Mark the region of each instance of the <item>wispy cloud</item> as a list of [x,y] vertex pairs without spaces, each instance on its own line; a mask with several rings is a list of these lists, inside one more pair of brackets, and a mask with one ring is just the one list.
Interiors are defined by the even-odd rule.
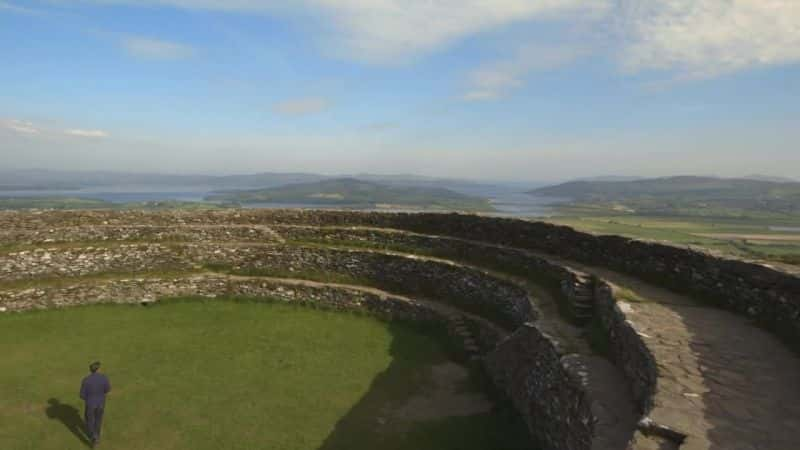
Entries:
[[122,40],[122,45],[127,52],[136,57],[145,59],[166,60],[187,58],[193,55],[194,51],[192,47],[182,44],[158,39],[141,37],[127,37]]
[[[800,63],[800,3],[796,0],[439,0],[273,0],[91,0],[97,3],[115,4],[124,3],[143,6],[168,5],[181,8],[215,10],[244,13],[316,15],[327,26],[315,31],[320,41],[334,52],[347,58],[381,64],[392,64],[432,53],[466,37],[527,21],[553,19],[572,21],[591,16],[601,19],[608,29],[614,29],[617,40],[614,45],[621,67],[631,73],[653,70],[669,71],[677,78],[706,78],[756,67]],[[150,40],[130,42],[132,52],[151,57],[186,56],[186,49],[179,45]],[[464,94],[464,98],[483,99],[497,97],[497,91],[477,89]]]
[[587,53],[587,49],[571,45],[552,46],[528,45],[521,48],[511,57],[483,64],[469,75],[468,90],[462,95],[462,99],[469,101],[481,101],[496,100],[508,95],[514,90],[523,86],[528,76],[533,72],[554,69],[571,63]]
[[28,135],[34,135],[40,133],[40,129],[31,122],[13,119],[0,119],[0,127],[4,128],[19,134]]
[[21,136],[40,136],[43,138],[51,138],[59,136],[69,136],[85,138],[104,138],[110,136],[107,131],[96,129],[84,129],[76,128],[60,129],[53,125],[49,125],[36,124],[28,120],[10,119],[0,119],[0,129],[4,129]]
[[0,11],[5,11],[22,14],[40,14],[40,11],[25,7],[20,6],[15,4],[0,0]]
[[568,13],[584,15],[608,8],[613,0],[436,0],[274,0],[93,0],[97,3],[117,4],[123,2],[140,6],[169,5],[182,8],[216,10],[247,13],[316,15],[329,26],[330,32],[319,40],[332,51],[348,58],[379,64],[393,64],[433,52],[468,36],[507,25],[534,19],[561,17]]
[[108,137],[108,132],[101,130],[74,129],[70,129],[63,131],[66,135],[79,137],[90,138],[101,138]]
[[330,103],[327,99],[320,97],[306,97],[302,98],[290,99],[274,104],[272,109],[277,113],[288,116],[294,116],[307,115],[322,112],[330,107]]

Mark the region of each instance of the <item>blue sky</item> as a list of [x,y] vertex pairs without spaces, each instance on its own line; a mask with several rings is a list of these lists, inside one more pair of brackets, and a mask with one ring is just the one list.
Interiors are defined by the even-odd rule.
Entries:
[[44,1],[0,0],[0,168],[53,168],[205,173],[274,171],[411,173],[486,179],[547,180],[606,174],[666,175],[684,173],[731,176],[758,173],[800,176],[800,3],[795,0],[329,0],[127,0]]

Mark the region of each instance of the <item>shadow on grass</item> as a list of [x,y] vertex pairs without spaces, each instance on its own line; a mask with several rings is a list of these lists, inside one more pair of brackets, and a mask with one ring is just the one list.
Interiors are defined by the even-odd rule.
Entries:
[[[500,448],[508,450],[530,449],[531,442],[526,427],[520,417],[503,403],[488,412],[460,415],[456,409],[447,417],[422,420],[399,416],[398,409],[412,398],[427,394],[436,387],[432,379],[431,368],[457,356],[458,349],[447,336],[444,330],[433,324],[394,322],[388,326],[393,337],[390,352],[392,363],[374,379],[366,394],[339,421],[318,450],[372,450],[378,448],[384,450],[484,450],[488,448]],[[457,387],[457,391],[476,391],[485,387],[478,376],[471,376],[468,381]],[[443,344],[431,345],[431,339]]]
[[57,399],[51,397],[48,401],[48,406],[45,411],[48,418],[59,421],[81,442],[87,447],[92,447],[84,432],[85,426],[78,409],[71,405],[62,403]]

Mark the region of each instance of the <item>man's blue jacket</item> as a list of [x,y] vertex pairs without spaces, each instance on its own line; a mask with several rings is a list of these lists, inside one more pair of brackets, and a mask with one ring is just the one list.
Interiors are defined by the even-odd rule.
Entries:
[[103,374],[95,372],[84,378],[81,384],[80,394],[80,398],[84,400],[88,408],[104,407],[106,395],[111,389],[110,383],[107,377]]

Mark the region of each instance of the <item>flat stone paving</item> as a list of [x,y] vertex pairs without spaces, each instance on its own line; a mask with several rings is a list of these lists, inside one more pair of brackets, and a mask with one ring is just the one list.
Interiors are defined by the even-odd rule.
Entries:
[[[653,420],[688,435],[681,450],[800,450],[800,358],[772,334],[755,326],[744,317],[721,309],[700,305],[686,297],[610,270],[565,262],[582,270],[598,275],[615,285],[629,289],[645,301],[627,303],[628,315],[655,357],[659,373],[653,409],[648,416]],[[642,440],[634,449],[658,448]]]

